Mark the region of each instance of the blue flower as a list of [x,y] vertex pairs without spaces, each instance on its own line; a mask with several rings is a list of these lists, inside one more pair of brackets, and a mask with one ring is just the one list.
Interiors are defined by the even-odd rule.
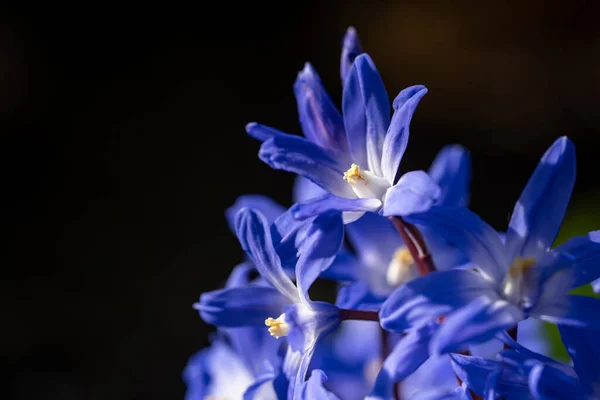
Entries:
[[[343,308],[356,308],[379,309],[380,305],[391,292],[401,285],[415,278],[419,275],[414,261],[401,237],[388,219],[374,213],[369,213],[356,221],[346,225],[347,235],[357,255],[359,268],[357,275],[360,280],[351,287],[344,288],[346,300]],[[459,145],[445,146],[439,153],[430,167],[429,174],[439,185],[441,189],[440,198],[436,204],[450,206],[466,206],[469,198],[470,166],[470,157],[468,152]],[[462,253],[446,243],[433,229],[422,229],[429,251],[438,270],[446,270],[463,264],[467,261]]]
[[343,117],[326,92],[316,71],[307,63],[299,74],[294,87],[304,138],[284,133],[272,128],[255,123],[247,124],[247,133],[263,142],[259,152],[260,159],[275,169],[281,169],[304,176],[328,192],[325,196],[305,204],[301,203],[295,207],[296,218],[305,218],[333,208],[342,211],[346,222],[354,221],[368,211],[379,212],[386,216],[395,215],[405,215],[426,210],[439,195],[439,186],[423,171],[408,172],[397,179],[397,172],[408,141],[410,120],[420,100],[428,92],[424,86],[413,86],[403,90],[393,102],[394,115],[390,117],[389,99],[380,76],[371,58],[366,54],[361,54],[355,30],[349,30],[344,40],[342,53]]
[[[252,326],[266,324],[271,335],[276,338],[287,336],[289,345],[283,367],[284,371],[290,380],[290,396],[299,396],[298,387],[303,383],[317,340],[336,328],[340,322],[339,308],[326,302],[312,301],[308,295],[308,290],[323,270],[329,267],[336,256],[343,238],[343,226],[338,212],[331,212],[322,214],[301,228],[297,238],[299,255],[296,267],[296,283],[294,284],[283,269],[280,258],[274,246],[271,226],[263,215],[255,211],[245,208],[237,212],[235,224],[238,237],[242,247],[263,279],[269,285],[259,284],[231,288],[203,294],[197,307],[205,321],[221,327]],[[331,226],[339,228],[331,230]]]
[[492,393],[505,398],[528,399],[532,396],[536,399],[550,399],[597,398],[600,394],[600,369],[597,364],[600,356],[600,343],[597,339],[600,331],[563,325],[558,325],[560,334],[573,362],[573,366],[563,364],[528,349],[511,339],[507,334],[502,339],[513,349],[504,351],[497,356],[498,360],[493,360],[452,354],[454,371],[476,394],[488,397]]
[[498,331],[513,327],[520,321],[530,316],[553,322],[583,327],[600,327],[594,316],[600,304],[598,299],[566,294],[572,289],[600,277],[600,231],[592,232],[586,236],[574,238],[553,250],[549,250],[562,221],[575,180],[575,156],[573,144],[565,137],[557,140],[545,153],[515,207],[504,243],[496,231],[466,208],[436,206],[427,212],[411,217],[409,221],[435,228],[439,234],[466,254],[476,269],[437,272],[413,281],[396,290],[386,301],[380,311],[381,326],[392,331],[401,331],[412,325],[417,325],[446,314],[447,319],[431,341],[432,353],[444,353],[492,338]]

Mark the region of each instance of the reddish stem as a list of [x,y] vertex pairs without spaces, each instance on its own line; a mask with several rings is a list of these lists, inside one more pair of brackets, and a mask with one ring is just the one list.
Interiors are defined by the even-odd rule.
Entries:
[[428,251],[423,237],[419,231],[414,225],[407,223],[399,216],[390,217],[390,219],[399,233],[403,240],[416,265],[420,275],[423,276],[435,271],[436,270],[431,256]]
[[378,311],[368,311],[360,310],[344,309],[340,309],[340,318],[343,322],[343,320],[358,320],[375,321],[379,321],[379,315]]

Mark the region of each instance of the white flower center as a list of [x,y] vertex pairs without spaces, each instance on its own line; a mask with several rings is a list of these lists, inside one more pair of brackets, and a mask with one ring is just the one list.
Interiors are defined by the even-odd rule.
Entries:
[[265,325],[269,327],[268,332],[274,337],[278,339],[283,336],[287,336],[289,331],[289,326],[285,320],[285,312],[276,319],[270,317],[265,320]]
[[517,304],[524,303],[519,305],[526,307],[529,299],[525,299],[523,295],[526,295],[525,290],[532,276],[532,268],[536,262],[536,258],[522,258],[518,257],[514,261],[507,274],[504,280],[502,289],[503,293],[507,300]]
[[384,179],[367,170],[362,170],[358,165],[353,163],[349,169],[344,174],[343,179],[347,181],[356,195],[360,198],[374,198],[382,200],[386,192],[390,187],[389,183]]
[[418,271],[414,261],[410,253],[406,247],[402,246],[396,250],[389,264],[386,275],[386,280],[389,285],[396,287],[401,285],[414,279],[418,276]]

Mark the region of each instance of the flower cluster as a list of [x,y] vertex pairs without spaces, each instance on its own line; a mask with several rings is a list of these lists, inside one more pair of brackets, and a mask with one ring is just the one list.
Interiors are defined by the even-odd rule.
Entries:
[[[373,60],[361,50],[355,29],[350,28],[343,39],[340,69],[343,92],[341,112],[327,94],[314,68],[307,63],[294,84],[303,138],[256,123],[247,124],[247,133],[261,142],[258,158],[273,168],[297,174],[293,206],[286,208],[258,194],[240,197],[226,212],[228,223],[246,255],[244,261],[233,269],[224,288],[203,293],[194,307],[204,321],[217,327],[211,345],[192,357],[184,371],[188,400],[229,399],[579,399],[600,397],[600,299],[572,294],[573,289],[591,283],[600,290],[600,230],[551,248],[567,208],[576,177],[574,145],[567,137],[558,138],[546,151],[516,203],[507,229],[499,233],[468,208],[471,163],[468,151],[457,144],[442,148],[428,171],[397,172],[408,143],[410,119],[427,90],[423,85],[403,89],[391,103]],[[572,362],[565,364],[549,358],[539,333],[539,320],[557,325]],[[336,283],[335,302],[318,301],[309,294],[311,285],[320,278]]]

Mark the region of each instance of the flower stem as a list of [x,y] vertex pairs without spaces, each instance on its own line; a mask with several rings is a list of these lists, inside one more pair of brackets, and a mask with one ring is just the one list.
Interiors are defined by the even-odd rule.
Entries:
[[390,219],[399,233],[406,245],[416,265],[420,275],[423,276],[435,271],[436,269],[423,237],[419,230],[414,225],[407,223],[399,216],[390,217]]
[[352,310],[354,309],[340,309],[340,318],[343,322],[343,320],[358,320],[375,321],[379,321],[379,311]]

